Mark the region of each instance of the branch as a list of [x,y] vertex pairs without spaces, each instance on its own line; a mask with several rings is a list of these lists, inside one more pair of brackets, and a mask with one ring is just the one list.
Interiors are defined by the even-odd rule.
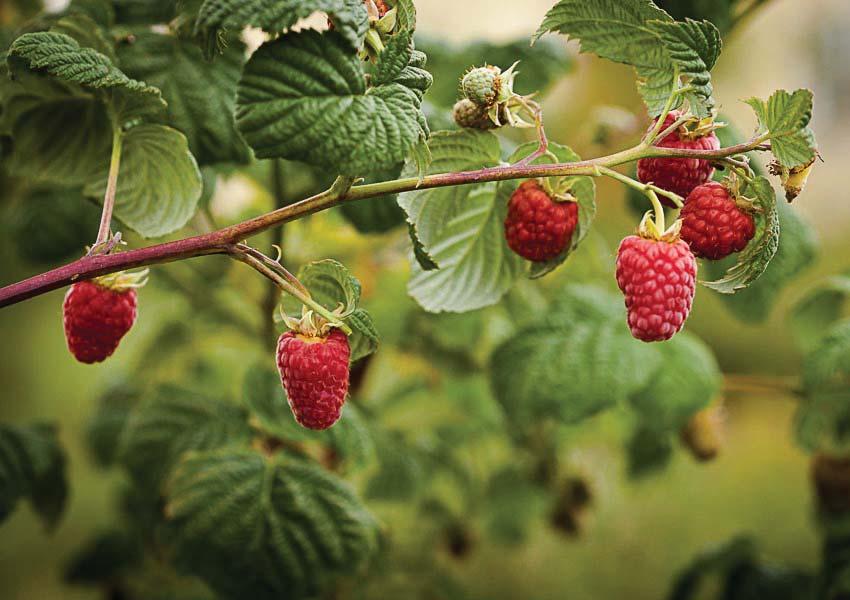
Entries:
[[348,202],[415,190],[509,180],[559,176],[595,176],[599,167],[611,167],[648,157],[680,157],[716,160],[748,152],[761,145],[766,139],[765,134],[748,142],[718,150],[694,150],[654,147],[643,144],[605,157],[576,162],[539,165],[512,165],[487,168],[474,171],[431,175],[421,178],[415,177],[350,187],[350,181],[337,182],[331,189],[280,209],[210,233],[115,254],[86,256],[74,262],[0,289],[0,308],[11,305],[79,281],[123,270],[214,254],[230,254],[235,244],[284,223]]

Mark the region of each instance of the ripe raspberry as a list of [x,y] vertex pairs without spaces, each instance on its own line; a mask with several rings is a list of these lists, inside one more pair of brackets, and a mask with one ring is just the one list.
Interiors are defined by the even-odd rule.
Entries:
[[555,258],[565,250],[570,242],[578,220],[578,204],[574,202],[556,202],[546,192],[537,180],[529,180],[522,183],[511,197],[507,217],[505,221],[505,234],[508,245],[514,252],[531,261],[542,262]]
[[681,329],[690,311],[695,291],[697,265],[695,258],[684,241],[671,242],[649,239],[634,235],[625,238],[620,245],[617,258],[616,275],[618,286],[625,295],[625,301],[628,312],[628,323],[633,337],[647,342],[668,340]]
[[681,214],[682,225],[681,230],[681,238],[688,243],[695,256],[713,260],[721,259],[733,253],[743,250],[755,234],[755,223],[752,215],[738,207],[735,200],[724,186],[715,182],[710,182],[694,189],[688,197]]
[[92,281],[84,281],[72,285],[65,297],[63,307],[63,318],[65,334],[69,349],[78,361],[89,364],[103,361],[113,354],[122,338],[130,329],[134,323],[137,315],[137,293],[135,289],[114,290]]
[[277,364],[283,386],[287,393],[288,401],[297,422],[307,428],[315,430],[327,429],[339,419],[349,386],[349,365],[350,349],[347,336],[340,329],[334,329],[325,337],[312,337],[289,331],[279,337],[277,352]]
[[[684,158],[645,158],[638,161],[637,168],[638,179],[644,183],[650,183],[686,198],[694,188],[708,181],[714,173],[714,169],[710,162],[702,159]],[[683,137],[680,131],[674,131],[663,139],[655,141],[654,146],[666,148],[706,150],[718,150],[721,144],[714,132],[692,139],[690,135]],[[662,132],[683,114],[678,111],[672,111],[667,116],[662,127]],[[674,207],[673,201],[662,197],[661,202],[670,207]]]

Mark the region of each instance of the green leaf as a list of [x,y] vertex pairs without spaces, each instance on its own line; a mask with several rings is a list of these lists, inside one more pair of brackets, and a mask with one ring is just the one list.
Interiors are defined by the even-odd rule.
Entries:
[[353,332],[349,339],[350,350],[351,352],[350,361],[353,363],[377,351],[379,343],[379,335],[371,317],[367,311],[359,307],[344,320],[351,328]]
[[[115,201],[115,216],[144,237],[158,237],[182,228],[194,214],[202,192],[202,179],[198,166],[188,148],[187,140],[183,134],[167,126],[150,124],[134,127],[122,135],[123,147]],[[94,181],[85,186],[85,193],[91,197],[102,199],[106,191],[108,168]]]
[[109,530],[96,536],[88,541],[74,556],[66,569],[64,578],[66,582],[77,584],[105,584],[125,575],[130,570],[136,568],[141,564],[143,557],[143,548],[139,540],[127,532],[115,530]]
[[[342,305],[342,316],[347,316],[353,313],[360,301],[361,287],[359,282],[343,264],[331,259],[326,259],[306,264],[299,270],[297,278],[309,291],[314,300],[331,311]],[[284,305],[290,314],[300,313],[300,302],[290,297],[284,297]]]
[[[575,177],[570,179],[570,187],[569,192],[576,197],[579,207],[578,222],[569,247],[557,257],[551,260],[541,263],[529,261],[531,278],[539,278],[551,272],[563,263],[584,239],[589,231],[596,214],[595,189],[595,183],[591,177]],[[568,147],[555,143],[549,143],[549,149],[555,156],[558,162],[572,162],[581,160],[578,154]],[[530,142],[519,147],[507,161],[513,164],[532,154],[538,147],[538,142]],[[499,183],[499,197],[507,203],[520,183],[515,180]],[[557,161],[547,154],[535,160],[532,164],[551,164]]]
[[116,15],[116,22],[120,24],[140,25],[163,24],[170,22],[176,16],[178,0],[112,0]]
[[264,599],[317,597],[331,584],[338,575],[353,572],[376,552],[379,536],[378,523],[344,482],[318,467],[282,454],[267,458],[248,450],[224,450],[216,452],[190,453],[178,466],[168,485],[166,512],[175,561],[183,570],[201,577],[217,592],[226,597],[246,597]]
[[515,466],[508,466],[494,473],[487,483],[485,511],[485,521],[488,532],[498,542],[506,544],[517,544],[525,541],[535,521],[541,517],[546,505],[547,496],[542,488],[531,481],[528,475]]
[[760,212],[757,216],[757,229],[754,237],[746,248],[739,254],[737,263],[729,269],[720,280],[700,283],[722,294],[733,294],[748,287],[764,273],[779,248],[780,223],[776,205],[776,195],[769,181],[764,176],[757,176],[745,190],[745,194],[752,197],[755,206]]
[[838,275],[830,278],[810,292],[796,304],[791,313],[791,324],[798,338],[806,348],[810,348],[819,340],[832,324],[840,318],[850,295],[850,275]]
[[408,229],[409,237],[411,241],[413,256],[417,262],[419,267],[423,271],[431,271],[439,268],[439,266],[428,253],[417,236],[415,227],[412,223],[408,223]]
[[129,78],[115,66],[108,57],[90,48],[81,48],[76,40],[66,34],[50,32],[26,33],[15,40],[9,50],[7,60],[13,78],[24,69],[41,72],[66,83],[75,84],[99,94],[110,106],[120,123],[142,118],[158,119],[166,106],[158,89]]
[[217,37],[222,29],[240,31],[247,26],[256,27],[273,34],[289,29],[300,20],[308,17],[318,11],[326,12],[350,50],[360,48],[369,26],[367,13],[362,0],[205,0],[199,12],[195,27],[195,32],[208,39]]
[[630,404],[637,413],[645,428],[661,432],[676,432],[683,427],[694,414],[705,407],[721,392],[722,375],[716,360],[709,347],[698,338],[683,331],[666,343],[659,346],[664,367],[655,376],[648,387],[631,397]]
[[68,492],[65,470],[65,454],[58,442],[56,427],[49,425],[38,424],[25,427],[0,425],[0,523],[7,518],[20,500],[26,497],[49,531],[55,528],[64,510]]
[[67,35],[77,41],[81,47],[93,49],[106,57],[114,64],[116,59],[114,43],[94,20],[85,13],[77,13],[62,18],[51,27],[49,31]]
[[692,111],[701,116],[709,114],[714,104],[709,72],[720,53],[720,35],[710,22],[676,21],[649,0],[562,0],[550,10],[532,40],[550,31],[556,31],[581,41],[581,51],[595,54],[603,58],[633,66],[637,73],[639,90],[652,116],[660,114],[675,86],[674,75],[684,76],[695,89],[689,96]]
[[236,120],[240,130],[259,158],[281,157],[299,160],[327,168],[338,174],[363,175],[389,168],[404,160],[423,135],[423,118],[421,112],[421,90],[396,82],[368,87],[360,60],[338,32],[318,33],[313,30],[285,35],[262,46],[248,61],[238,88]]
[[167,476],[173,466],[189,450],[212,450],[231,444],[249,441],[251,433],[245,414],[241,409],[223,400],[213,399],[182,389],[168,386],[159,388],[150,399],[138,405],[132,412],[125,427],[120,455],[121,462],[137,480],[155,487]]
[[769,132],[772,152],[777,159],[784,167],[791,168],[807,164],[815,158],[817,147],[813,131],[808,127],[812,115],[813,93],[806,89],[799,89],[791,93],[784,90],[778,90],[766,101],[752,97],[747,102],[757,114],[761,130]]
[[[662,355],[657,346],[643,344],[632,338],[623,322],[622,307],[613,315],[608,307],[614,303],[613,294],[600,306],[588,306],[587,288],[570,286],[560,294],[560,301],[543,320],[519,331],[495,351],[490,362],[490,374],[493,392],[509,417],[520,423],[531,423],[549,416],[568,424],[576,423],[627,399],[648,384],[654,372],[662,364]],[[580,313],[586,318],[575,318]]]
[[118,47],[122,69],[129,74],[159,88],[168,104],[169,124],[186,136],[191,151],[201,165],[221,163],[247,163],[251,158],[249,149],[237,130],[234,118],[236,87],[245,61],[243,44],[232,41],[222,56],[214,65],[206,61],[197,45],[175,36],[142,31],[134,33],[132,41]]
[[816,391],[800,401],[795,420],[795,430],[796,438],[801,447],[810,453],[824,453],[828,455],[839,456],[846,455],[850,448],[850,394],[845,390],[834,390],[830,391]]
[[663,42],[681,76],[685,77],[688,85],[695,89],[691,92],[685,94],[692,112],[699,117],[711,116],[714,103],[710,72],[720,55],[722,44],[719,31],[711,22],[688,19],[684,22],[660,21],[652,21],[651,25]]
[[[508,248],[504,239],[503,224],[507,208],[507,199],[497,195],[495,184],[482,184],[415,191],[400,195],[399,203],[407,214],[409,223],[413,226],[424,251],[440,269],[426,271],[415,263],[408,288],[411,295],[427,310],[433,312],[465,312],[493,304],[501,298],[520,275],[524,267],[522,259]],[[433,158],[428,173],[439,173],[474,170],[499,164],[499,141],[492,133],[465,131],[461,132],[441,132],[434,134],[429,143]],[[409,163],[406,169],[410,173],[416,168]]]
[[[791,282],[805,270],[811,267],[817,255],[818,245],[813,229],[792,207],[780,202],[777,206],[781,233],[781,243],[775,255],[760,278],[748,287],[732,295],[724,294],[721,298],[724,304],[738,319],[748,322],[764,322],[779,299],[783,291],[790,287]],[[735,263],[734,257],[723,261],[704,261],[702,267],[707,274],[706,278],[721,277],[726,269]]]
[[673,455],[673,444],[669,432],[664,432],[640,424],[635,428],[626,445],[627,459],[627,473],[630,479],[638,480],[657,473],[669,465]]
[[428,475],[424,464],[417,449],[408,444],[399,434],[384,432],[375,438],[379,467],[378,471],[368,482],[364,495],[370,500],[393,501],[400,501],[412,499],[422,491]]

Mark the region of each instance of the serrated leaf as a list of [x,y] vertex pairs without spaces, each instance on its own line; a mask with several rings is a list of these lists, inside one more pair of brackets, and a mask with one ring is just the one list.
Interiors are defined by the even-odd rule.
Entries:
[[[158,237],[182,228],[194,214],[202,192],[202,179],[198,166],[188,148],[187,140],[183,134],[167,126],[150,124],[137,126],[122,134],[122,154],[117,186],[114,214],[117,218],[144,237]],[[107,184],[108,170],[104,170],[96,180],[85,186],[85,193],[94,198],[103,199]]]
[[49,31],[67,35],[77,41],[81,47],[93,49],[108,58],[112,63],[116,62],[114,43],[107,36],[101,28],[91,17],[84,13],[76,13],[62,18],[51,27]]
[[647,385],[656,368],[662,363],[662,357],[659,348],[635,341],[622,326],[622,308],[616,317],[605,311],[592,317],[590,311],[583,309],[589,318],[576,320],[573,305],[586,306],[582,295],[571,301],[572,288],[567,288],[562,294],[561,302],[543,320],[518,332],[495,351],[491,359],[490,374],[493,391],[509,417],[525,425],[546,418],[554,418],[568,424],[576,423],[625,400]]
[[744,192],[753,198],[755,207],[760,211],[756,216],[757,225],[756,234],[745,249],[738,256],[737,263],[729,269],[720,280],[700,283],[722,294],[733,294],[747,287],[758,279],[765,271],[779,248],[780,224],[776,204],[776,195],[769,181],[764,176],[757,176]]
[[308,17],[318,11],[327,12],[334,25],[334,30],[339,32],[351,50],[360,48],[369,26],[367,13],[362,0],[205,0],[199,12],[195,27],[196,33],[209,39],[219,35],[220,30],[225,29],[240,31],[247,26],[256,27],[273,34],[289,29],[300,20]]
[[357,308],[344,321],[350,326],[353,332],[349,338],[350,352],[351,350],[350,361],[353,363],[373,353],[377,350],[379,342],[379,335],[371,317],[368,312],[361,308]]
[[845,305],[850,297],[850,275],[833,276],[810,292],[795,305],[791,313],[791,324],[798,338],[806,348],[810,348],[821,338],[831,325],[841,317]]
[[665,21],[653,21],[649,24],[658,34],[674,62],[678,67],[680,76],[685,76],[687,84],[695,90],[686,94],[691,111],[699,117],[711,116],[714,103],[710,72],[720,55],[722,44],[719,31],[711,22],[687,19],[683,22]]
[[56,427],[49,425],[37,424],[25,427],[0,425],[0,523],[7,518],[20,500],[27,498],[49,531],[54,529],[63,513],[68,493],[65,471],[66,457],[58,442]]
[[422,271],[431,271],[439,268],[439,266],[431,256],[430,256],[417,236],[415,227],[412,223],[408,223],[408,232],[412,247],[413,256]]
[[671,21],[670,17],[648,0],[561,0],[547,14],[534,36],[533,40],[550,31],[556,31],[581,41],[581,51],[594,54],[610,60],[634,66],[638,76],[639,89],[652,115],[660,113],[673,89],[673,62],[658,35],[647,23],[651,21]]
[[757,114],[761,129],[770,133],[771,151],[783,166],[791,168],[807,164],[815,157],[817,146],[813,132],[808,126],[812,115],[813,95],[811,91],[806,89],[799,89],[790,93],[784,90],[775,91],[767,101],[751,97],[747,102]]
[[243,44],[232,41],[215,64],[208,63],[197,46],[176,36],[143,31],[134,34],[132,40],[118,47],[122,69],[130,75],[159,88],[168,104],[169,124],[186,136],[191,151],[201,165],[221,163],[247,163],[251,158],[249,149],[237,130],[234,118],[236,87],[245,61]]
[[246,443],[252,434],[245,414],[240,408],[220,399],[213,399],[175,387],[160,387],[149,399],[135,407],[129,417],[123,433],[120,454],[120,461],[138,481],[156,487],[170,471],[183,454],[191,450],[211,450],[240,442]]
[[236,120],[238,127],[259,158],[281,157],[299,160],[324,167],[339,174],[362,175],[388,168],[404,160],[422,136],[421,92],[396,81],[368,88],[360,60],[338,32],[304,31],[285,35],[262,46],[248,61],[238,88]]
[[630,403],[645,428],[664,433],[675,433],[686,424],[693,414],[706,407],[720,392],[722,376],[716,360],[709,347],[698,338],[683,331],[660,347],[664,368],[657,373],[648,387],[630,397]]
[[[529,275],[532,279],[541,277],[551,272],[563,263],[584,239],[589,231],[596,214],[595,189],[595,183],[591,177],[575,177],[570,179],[569,193],[576,197],[578,204],[578,223],[572,237],[568,248],[558,256],[546,262],[529,262]],[[547,154],[535,160],[532,164],[553,164],[557,157],[557,162],[572,162],[581,160],[578,154],[568,147],[555,143],[549,143],[549,149],[555,158]],[[538,147],[538,142],[530,142],[519,147],[507,161],[513,164],[532,154]],[[515,180],[499,182],[499,201],[508,203],[511,195],[520,183]]]
[[175,562],[184,570],[201,577],[217,592],[227,597],[249,597],[258,599],[299,598],[319,595],[338,575],[354,571],[376,551],[379,534],[377,522],[345,483],[318,467],[282,454],[267,458],[248,450],[224,450],[219,452],[191,453],[178,466],[168,485],[166,512]]
[[13,78],[24,68],[45,73],[61,81],[78,85],[86,89],[98,92],[111,107],[118,121],[123,123],[141,118],[159,119],[166,106],[158,89],[129,78],[112,63],[108,57],[90,48],[81,48],[76,40],[66,34],[50,32],[26,33],[15,40],[8,51],[7,63]]
[[[347,317],[356,309],[360,301],[361,287],[359,282],[343,264],[331,259],[325,259],[304,265],[299,271],[297,276],[299,280],[309,291],[314,300],[323,306],[331,310],[336,310],[341,304],[343,308],[342,315]],[[284,304],[288,313],[293,314],[300,312],[300,303],[291,298],[284,298]]]
[[[501,298],[520,275],[524,267],[522,259],[508,248],[504,239],[503,222],[508,206],[497,197],[495,184],[474,185],[414,191],[400,195],[399,202],[407,215],[425,252],[440,269],[425,271],[416,263],[407,290],[426,310],[433,312],[465,312],[493,304]],[[474,170],[499,164],[499,142],[495,136],[486,132],[441,132],[434,135],[429,144],[433,158],[428,173]],[[411,171],[415,168],[409,164],[406,170]]]
[[638,87],[651,115],[659,115],[678,82],[673,82],[677,67],[680,76],[685,76],[696,89],[689,97],[694,112],[702,116],[709,114],[714,104],[709,73],[720,52],[720,37],[716,29],[710,22],[676,21],[649,0],[562,0],[550,10],[533,38],[534,41],[547,32],[556,31],[581,41],[581,51],[595,54],[603,58],[633,66],[638,76]]

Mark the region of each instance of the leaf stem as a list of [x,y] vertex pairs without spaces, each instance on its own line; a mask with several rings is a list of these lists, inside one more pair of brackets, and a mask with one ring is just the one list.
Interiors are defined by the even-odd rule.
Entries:
[[120,167],[123,142],[123,135],[120,127],[113,125],[113,136],[112,151],[106,189],[100,223],[97,237],[93,247],[93,250],[106,243],[110,237],[111,225],[117,187],[117,183]]
[[392,193],[400,193],[424,189],[518,179],[577,175],[596,176],[599,167],[612,167],[648,157],[674,157],[716,160],[748,152],[758,147],[770,136],[764,134],[747,142],[716,150],[685,149],[636,146],[608,156],[576,162],[521,166],[509,165],[464,172],[429,175],[422,178],[414,177],[370,184],[352,186],[354,179],[349,177],[339,179],[329,190],[276,210],[228,227],[209,233],[114,254],[86,256],[73,262],[0,289],[0,308],[5,307],[65,286],[77,281],[136,267],[159,264],[214,254],[230,254],[234,244],[284,223],[333,207],[343,202],[356,201]]
[[351,335],[352,331],[339,317],[315,301],[303,287],[294,285],[264,261],[254,255],[259,251],[248,252],[245,245],[239,244],[231,247],[228,253],[231,257],[250,266],[270,280],[275,282],[280,289],[290,294],[332,324],[344,331],[347,335]]
[[648,196],[648,192],[653,192],[669,199],[680,209],[683,205],[683,201],[682,197],[674,193],[660,188],[652,184],[645,184],[607,167],[598,167],[598,171],[599,175],[607,176],[635,189]]

